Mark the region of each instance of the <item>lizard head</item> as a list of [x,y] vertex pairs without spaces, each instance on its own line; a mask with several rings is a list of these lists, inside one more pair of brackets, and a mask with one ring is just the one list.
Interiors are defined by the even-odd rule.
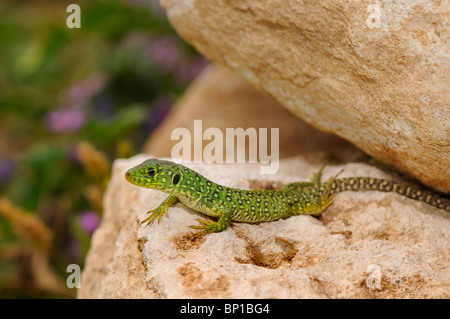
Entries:
[[150,159],[128,170],[125,175],[126,180],[131,183],[138,186],[159,190],[168,193],[173,193],[173,192],[183,179],[185,171],[189,169],[181,165],[169,161],[154,159]]

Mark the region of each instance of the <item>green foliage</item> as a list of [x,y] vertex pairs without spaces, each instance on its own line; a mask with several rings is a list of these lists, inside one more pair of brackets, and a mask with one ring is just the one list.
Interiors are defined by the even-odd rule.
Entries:
[[[125,149],[138,150],[146,138],[163,118],[174,99],[181,94],[189,82],[206,65],[196,52],[177,37],[154,0],[144,1],[120,0],[88,0],[76,2],[81,6],[82,29],[70,29],[66,27],[67,7],[72,1],[49,1],[9,1],[0,3],[0,104],[0,198],[7,198],[26,213],[10,208],[11,212],[0,212],[0,297],[67,297],[66,293],[57,285],[52,288],[36,286],[30,279],[19,279],[29,266],[27,261],[30,255],[39,254],[44,255],[52,272],[64,283],[67,264],[76,263],[82,266],[89,245],[92,228],[95,224],[95,216],[102,217],[101,198],[108,176],[98,179],[90,175],[97,165],[110,166],[101,161],[104,153],[109,164],[117,157],[133,154],[121,154],[119,145],[130,145]],[[53,239],[51,252],[42,252],[25,243],[23,236],[40,236],[39,232],[26,235],[27,229],[34,224],[25,217],[28,213],[43,221],[50,229],[42,232]],[[94,146],[81,154],[78,146],[83,140]]]

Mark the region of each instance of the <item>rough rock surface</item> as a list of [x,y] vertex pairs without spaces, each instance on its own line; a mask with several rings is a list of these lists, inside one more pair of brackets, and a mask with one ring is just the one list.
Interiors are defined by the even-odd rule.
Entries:
[[[169,217],[148,227],[140,226],[138,222],[144,218],[146,211],[159,205],[166,195],[158,191],[141,188],[127,183],[124,178],[125,171],[149,157],[141,155],[127,160],[115,160],[113,174],[105,199],[105,214],[99,229],[95,232],[82,277],[79,298],[394,298],[450,298],[450,215],[446,212],[392,193],[368,192],[337,194],[334,202],[321,217],[299,216],[273,222],[256,224],[234,223],[228,230],[198,239],[192,236],[193,230],[187,226],[196,224],[199,216],[179,203],[169,209]],[[259,165],[196,164],[187,165],[213,180],[232,187],[251,188],[277,188],[286,183],[301,180],[308,180],[320,165],[312,165],[300,157],[281,160],[280,171],[275,175],[259,175]],[[346,168],[342,176],[363,175],[386,178],[392,177],[366,164],[348,164],[344,166],[329,166],[324,173],[324,180],[335,174],[342,168]]]
[[[202,120],[203,131],[210,127],[219,128],[224,135],[227,128],[255,128],[258,133],[258,140],[260,139],[259,128],[267,128],[269,133],[267,149],[271,151],[270,129],[279,128],[279,157],[283,158],[295,155],[301,155],[313,162],[323,162],[325,156],[335,161],[344,161],[360,159],[364,157],[363,153],[350,143],[336,136],[319,131],[293,115],[271,97],[260,92],[247,82],[230,70],[218,65],[211,65],[196,79],[178,102],[171,113],[150,137],[143,149],[143,153],[151,154],[161,157],[171,157],[171,150],[178,140],[171,140],[171,135],[174,129],[181,127],[189,129],[192,137],[191,149],[194,150],[194,120]],[[247,142],[242,151],[248,156],[249,146]],[[203,143],[203,148],[210,142],[206,140]],[[223,154],[226,150],[226,143],[223,144]],[[237,145],[235,145],[235,153],[237,153]],[[186,159],[193,160],[192,156]]]
[[450,34],[448,19],[450,8],[448,1],[417,0],[409,1],[338,0],[304,1],[264,0],[161,0],[171,23],[182,37],[210,59],[231,68],[257,87],[270,94],[296,115],[318,128],[345,138],[375,158],[415,177],[431,187],[444,192],[450,192],[450,89],[450,57],[448,53]]

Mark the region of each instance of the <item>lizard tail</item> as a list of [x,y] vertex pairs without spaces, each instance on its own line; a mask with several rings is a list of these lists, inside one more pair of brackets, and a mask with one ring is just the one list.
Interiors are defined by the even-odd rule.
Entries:
[[364,177],[352,177],[348,178],[344,178],[334,179],[332,182],[330,194],[347,191],[355,191],[374,190],[386,192],[395,192],[412,199],[421,201],[438,208],[450,212],[450,199],[443,195],[441,196],[433,192],[409,185],[399,183],[383,179]]

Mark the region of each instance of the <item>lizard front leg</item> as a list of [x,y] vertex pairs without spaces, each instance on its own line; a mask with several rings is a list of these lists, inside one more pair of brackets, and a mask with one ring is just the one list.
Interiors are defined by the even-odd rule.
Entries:
[[226,209],[213,208],[214,211],[220,216],[219,221],[215,222],[209,219],[197,219],[202,225],[196,226],[195,224],[189,227],[196,229],[200,229],[200,231],[195,233],[197,235],[201,235],[214,232],[220,232],[228,228],[232,218],[232,213],[233,213],[232,209],[224,208]]
[[146,223],[146,225],[149,225],[153,223],[156,218],[158,218],[158,224],[164,214],[168,216],[168,208],[173,205],[179,200],[176,196],[172,195],[169,195],[158,207],[154,209],[147,212],[149,216],[141,222],[141,224]]

